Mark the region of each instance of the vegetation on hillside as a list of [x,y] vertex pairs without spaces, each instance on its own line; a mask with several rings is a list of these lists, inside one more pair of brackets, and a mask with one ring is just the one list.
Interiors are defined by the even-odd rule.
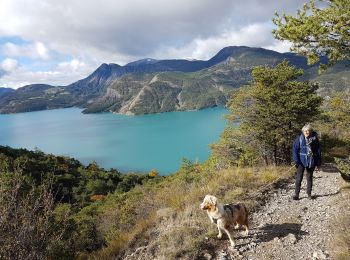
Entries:
[[161,177],[152,171],[152,176],[132,173],[124,174],[112,169],[107,171],[99,167],[95,162],[85,167],[77,160],[70,158],[45,154],[39,151],[28,151],[24,149],[16,149],[0,146],[0,213],[1,217],[0,222],[0,247],[2,248],[0,258],[11,259],[22,259],[24,255],[29,255],[30,259],[66,257],[72,258],[78,251],[89,251],[99,249],[106,241],[97,229],[94,214],[84,211],[89,205],[101,203],[109,193],[124,194],[136,186]]

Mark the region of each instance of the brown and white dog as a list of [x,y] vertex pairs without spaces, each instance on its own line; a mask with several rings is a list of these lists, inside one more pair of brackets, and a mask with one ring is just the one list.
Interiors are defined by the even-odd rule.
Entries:
[[226,233],[230,241],[232,248],[235,244],[229,230],[232,225],[237,229],[240,225],[245,227],[245,235],[248,235],[249,230],[248,221],[248,212],[244,204],[240,203],[236,204],[225,204],[225,205],[218,203],[218,199],[214,196],[210,195],[206,195],[203,201],[200,205],[201,210],[206,210],[211,222],[216,224],[218,229],[219,233],[217,237],[222,239],[222,230]]

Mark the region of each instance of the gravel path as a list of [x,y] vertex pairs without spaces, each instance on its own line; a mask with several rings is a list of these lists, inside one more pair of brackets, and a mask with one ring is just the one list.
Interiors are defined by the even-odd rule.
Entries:
[[[332,227],[335,223],[334,220],[339,211],[340,204],[338,203],[340,199],[339,189],[341,181],[340,175],[333,169],[329,167],[320,172],[314,173],[314,179],[313,194],[315,197],[312,201],[307,198],[305,190],[306,186],[306,180],[305,175],[302,185],[299,202],[291,199],[294,191],[294,183],[291,181],[282,187],[273,191],[264,206],[250,216],[251,221],[251,231],[249,236],[245,237],[239,233],[235,235],[236,246],[234,250],[225,246],[215,253],[217,259],[223,260],[228,259],[249,259],[253,260],[276,259],[333,259],[330,246],[333,238]],[[212,259],[211,255],[207,255],[207,259]],[[229,244],[225,239],[222,243]]]

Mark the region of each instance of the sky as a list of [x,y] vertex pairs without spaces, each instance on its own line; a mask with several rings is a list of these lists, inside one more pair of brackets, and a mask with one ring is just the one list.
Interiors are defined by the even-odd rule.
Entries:
[[275,40],[271,33],[274,26],[271,20],[275,12],[293,14],[302,6],[306,0],[111,0],[0,0],[0,87],[17,88],[28,84],[43,83],[54,85],[66,85],[85,77],[95,70],[101,63],[116,63],[122,65],[142,58],[169,59],[173,58],[200,59],[206,60],[213,56],[222,48],[228,46],[240,46],[261,47],[281,52],[289,51],[290,43]]

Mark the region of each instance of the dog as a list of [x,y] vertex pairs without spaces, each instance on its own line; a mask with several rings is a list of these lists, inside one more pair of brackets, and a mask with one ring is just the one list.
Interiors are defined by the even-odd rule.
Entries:
[[234,241],[229,230],[232,225],[236,230],[240,226],[245,226],[245,235],[247,236],[249,232],[248,217],[248,212],[245,205],[241,203],[235,204],[226,204],[224,205],[219,203],[217,198],[212,195],[206,195],[203,201],[200,205],[201,210],[206,210],[208,215],[211,222],[217,225],[218,230],[219,234],[216,236],[221,240],[223,230],[227,235],[229,239],[231,246],[234,247],[235,245]]

